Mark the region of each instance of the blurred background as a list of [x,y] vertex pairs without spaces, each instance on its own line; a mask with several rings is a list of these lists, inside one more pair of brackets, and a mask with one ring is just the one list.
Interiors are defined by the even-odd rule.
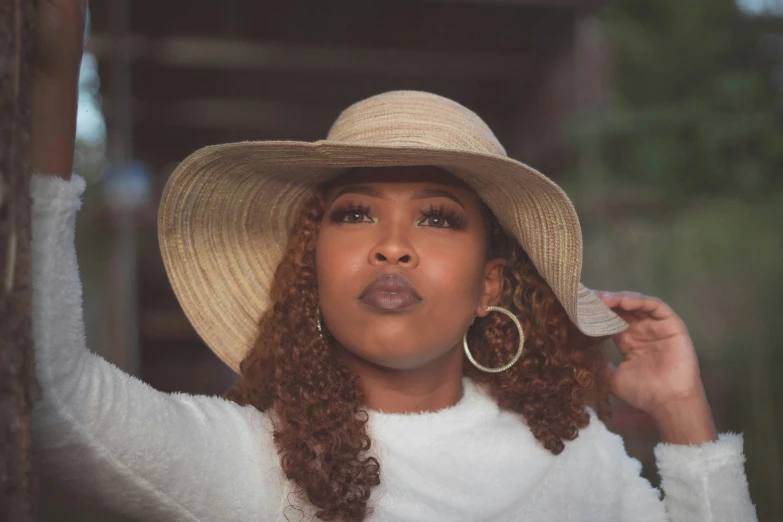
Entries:
[[[418,89],[445,95],[474,110],[490,125],[511,156],[540,169],[564,187],[576,204],[586,239],[583,281],[590,287],[614,290],[631,289],[662,297],[684,318],[694,339],[719,430],[744,432],[751,493],[762,522],[783,520],[783,325],[783,264],[783,0],[353,0],[272,2],[245,0],[93,0],[82,72],[75,171],[89,180],[84,208],[79,217],[78,244],[90,348],[160,390],[220,394],[234,377],[202,343],[182,313],[168,283],[157,246],[156,210],[167,176],[181,159],[204,145],[242,140],[314,140],[324,137],[337,114],[352,102],[391,89]],[[619,403],[609,427],[624,436],[629,453],[643,462],[645,477],[658,485],[652,450],[658,439],[650,418]],[[53,484],[43,483],[40,521],[121,520]]]

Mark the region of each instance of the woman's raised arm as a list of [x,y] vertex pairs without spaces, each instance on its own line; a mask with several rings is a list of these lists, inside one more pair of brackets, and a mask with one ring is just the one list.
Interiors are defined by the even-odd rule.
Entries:
[[36,58],[33,69],[34,80],[32,98],[31,137],[31,162],[33,171],[70,179],[74,149],[78,91],[78,81],[83,45],[87,0],[40,0],[38,4]]
[[78,74],[86,2],[82,0],[40,0],[39,5],[39,50],[33,95],[32,164],[36,172],[31,179],[33,287],[32,317],[36,359],[36,371],[43,398],[34,407],[33,418],[35,449],[42,472],[65,481],[132,518],[147,520],[272,520],[282,498],[281,476],[267,416],[250,407],[242,407],[219,398],[161,393],[86,350],[81,289],[74,243],[75,216],[85,184],[81,177],[70,175],[74,141]]

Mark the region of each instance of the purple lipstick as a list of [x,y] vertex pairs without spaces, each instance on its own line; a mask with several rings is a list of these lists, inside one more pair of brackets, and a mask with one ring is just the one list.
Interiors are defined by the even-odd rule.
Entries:
[[376,277],[362,292],[359,297],[359,301],[369,307],[377,311],[384,312],[396,312],[401,311],[422,302],[422,299],[408,279],[400,274],[389,273]]

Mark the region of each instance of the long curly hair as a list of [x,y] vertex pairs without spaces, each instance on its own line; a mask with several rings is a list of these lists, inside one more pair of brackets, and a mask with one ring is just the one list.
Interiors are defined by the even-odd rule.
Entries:
[[[298,486],[300,499],[316,507],[316,517],[326,521],[340,520],[350,522],[365,520],[371,511],[369,501],[372,489],[380,483],[380,462],[368,454],[372,442],[366,427],[368,418],[356,375],[341,362],[336,340],[318,331],[319,298],[316,278],[315,251],[319,228],[325,210],[321,193],[304,202],[269,292],[272,305],[260,320],[258,340],[241,364],[239,380],[224,395],[227,399],[268,412],[274,423],[274,439],[285,476]],[[523,357],[509,370],[496,374],[481,373],[465,359],[464,373],[488,390],[501,407],[521,414],[538,441],[554,455],[564,450],[564,441],[574,440],[590,420],[586,407],[593,407],[601,418],[609,413],[607,368],[608,360],[599,340],[580,333],[517,241],[502,230],[492,212],[484,205],[488,258],[506,258],[501,306],[510,309],[520,320],[526,337]],[[468,335],[473,357],[486,366],[500,366],[509,360],[518,349],[518,334],[512,322],[500,313],[476,320]]]

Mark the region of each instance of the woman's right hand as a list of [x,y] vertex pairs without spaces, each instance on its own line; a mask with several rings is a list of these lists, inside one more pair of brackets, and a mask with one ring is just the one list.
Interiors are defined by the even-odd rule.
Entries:
[[69,180],[72,167],[78,99],[78,79],[83,47],[83,38],[87,8],[87,0],[38,0],[36,16],[36,53],[33,63],[33,71],[31,133],[31,163],[33,171],[59,176]]

